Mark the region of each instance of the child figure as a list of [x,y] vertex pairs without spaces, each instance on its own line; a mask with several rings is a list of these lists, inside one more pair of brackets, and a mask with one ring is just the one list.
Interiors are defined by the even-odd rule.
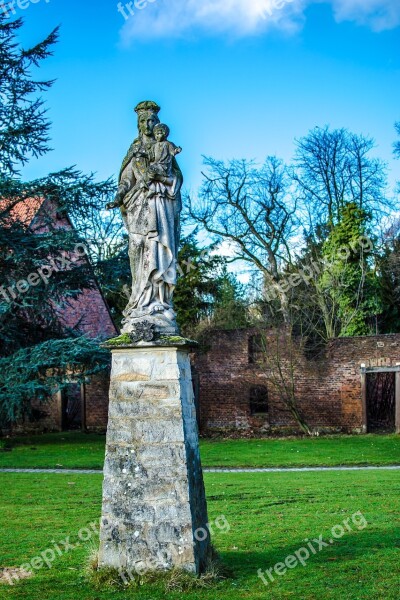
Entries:
[[154,158],[154,162],[150,165],[149,170],[150,174],[155,174],[169,178],[172,174],[172,162],[174,157],[182,151],[182,148],[177,146],[168,140],[170,130],[168,126],[164,124],[157,124],[154,128],[154,136],[156,141],[153,147]]
[[[133,146],[133,155],[137,160],[142,158],[152,161],[142,179],[138,180],[134,189],[148,189],[151,185],[152,176],[157,175],[160,180],[167,183],[173,175],[172,170],[172,166],[173,158],[182,151],[182,148],[176,146],[167,139],[170,133],[169,127],[164,124],[157,124],[154,128],[154,132],[155,142],[149,153],[144,151],[139,141]],[[124,188],[124,181],[119,189],[115,200],[106,206],[107,209],[113,209],[123,206],[123,198],[127,192]]]

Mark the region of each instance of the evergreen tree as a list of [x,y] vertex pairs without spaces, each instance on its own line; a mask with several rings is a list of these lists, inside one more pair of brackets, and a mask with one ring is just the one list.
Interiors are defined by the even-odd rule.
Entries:
[[[20,48],[16,36],[22,25],[21,19],[10,23],[3,13],[0,19],[0,268],[1,272],[0,315],[0,426],[14,421],[29,411],[31,399],[46,400],[58,388],[66,384],[65,375],[68,371],[77,381],[108,366],[107,353],[99,348],[98,343],[83,338],[78,331],[65,331],[60,324],[59,316],[70,300],[96,284],[91,264],[87,259],[73,260],[76,244],[82,242],[82,231],[61,228],[55,224],[53,214],[45,215],[46,225],[39,233],[28,228],[23,220],[14,218],[17,210],[28,199],[45,199],[62,216],[73,213],[84,214],[92,207],[108,200],[114,187],[111,181],[97,183],[91,175],[87,176],[72,168],[29,182],[20,180],[20,169],[32,158],[48,153],[49,131],[50,125],[40,93],[49,88],[53,82],[33,79],[32,70],[39,66],[42,60],[51,55],[53,46],[57,38],[57,29],[43,41],[28,50]],[[31,275],[37,275],[42,268],[59,257],[65,266],[56,270],[41,284],[23,285]]]
[[[396,219],[384,236],[383,250],[378,262],[380,276],[382,295],[384,305],[384,309],[379,319],[379,328],[382,333],[394,333],[400,331],[400,219]],[[400,139],[394,143],[394,154],[395,158],[400,159]],[[395,124],[396,133],[400,136],[400,121]],[[400,194],[400,182],[398,182],[396,191]]]
[[[84,211],[80,210],[79,206],[74,205],[70,207],[69,212],[75,226],[86,243],[96,278],[101,288],[116,325],[120,326],[123,318],[123,313],[129,299],[132,280],[131,270],[128,253],[128,235],[122,220],[121,212],[105,210],[104,198],[103,194],[93,195],[91,202],[84,202]],[[114,187],[111,183],[110,189],[111,193]]]
[[40,156],[48,151],[49,133],[50,124],[47,120],[43,100],[39,97],[34,98],[33,95],[47,89],[52,85],[53,81],[34,81],[31,76],[31,67],[39,65],[41,61],[52,54],[51,48],[57,40],[58,30],[56,29],[43,41],[28,50],[20,48],[16,40],[16,34],[23,24],[21,19],[11,22],[6,18],[4,11],[0,16],[0,87],[1,93],[0,116],[0,175],[5,176],[17,173],[19,167],[27,163],[30,156]]
[[249,326],[250,322],[248,310],[248,304],[246,301],[246,294],[244,286],[239,283],[234,274],[228,272],[226,264],[218,281],[218,289],[214,309],[212,320],[213,327],[224,329],[235,329]]
[[380,293],[379,280],[366,252],[368,242],[367,231],[367,226],[371,219],[367,212],[355,203],[348,203],[339,210],[339,222],[332,227],[331,231],[322,248],[322,256],[324,260],[324,268],[319,284],[323,290],[329,294],[332,321],[335,325],[335,335],[342,336],[366,335],[374,333],[376,316],[381,313],[382,307]]
[[196,329],[200,322],[211,318],[218,290],[220,271],[224,261],[220,257],[211,255],[210,249],[200,249],[194,236],[191,235],[182,240],[178,258],[178,280],[174,295],[174,304],[177,314],[177,318],[182,334],[188,336],[194,336]]
[[115,247],[114,252],[108,258],[98,262],[94,266],[95,274],[113,318],[116,325],[121,326],[123,317],[123,313],[129,300],[131,291],[132,277],[128,253],[127,237],[122,239],[120,246]]
[[247,308],[245,303],[243,287],[238,283],[233,274],[228,273],[225,259],[214,252],[214,247],[200,249],[193,234],[182,241],[178,259],[178,281],[174,296],[174,303],[177,314],[177,318],[182,334],[189,337],[200,337],[205,330],[212,328],[232,329],[245,326],[247,322]]
[[378,265],[380,280],[380,289],[383,305],[383,309],[378,320],[379,333],[396,333],[400,331],[400,238],[399,231],[392,239],[388,239],[385,243],[383,251],[379,257],[378,261]]

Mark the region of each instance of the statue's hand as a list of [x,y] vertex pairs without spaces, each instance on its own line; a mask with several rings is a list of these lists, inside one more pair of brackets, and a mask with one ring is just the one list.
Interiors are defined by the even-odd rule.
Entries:
[[121,206],[123,202],[123,196],[121,193],[117,193],[117,194],[113,202],[111,202],[106,205],[106,209],[110,210],[113,209],[117,208]]
[[152,182],[150,181],[142,180],[139,185],[139,188],[141,189],[148,190],[149,188],[149,184]]
[[149,179],[152,181],[165,183],[166,177],[166,176],[161,173],[158,172],[154,167],[150,166],[150,167],[147,174]]
[[170,186],[173,185],[173,180],[167,176],[163,175],[158,175],[158,180],[166,186]]
[[117,208],[120,206],[120,203],[115,201],[111,202],[106,204],[106,209],[109,210]]

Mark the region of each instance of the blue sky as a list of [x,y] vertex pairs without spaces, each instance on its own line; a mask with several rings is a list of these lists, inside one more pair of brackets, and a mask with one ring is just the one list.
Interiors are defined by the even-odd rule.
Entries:
[[25,168],[26,177],[35,177],[74,164],[84,171],[96,171],[101,178],[117,174],[125,151],[136,134],[136,123],[133,108],[140,100],[153,99],[162,106],[161,119],[171,126],[171,140],[185,149],[179,158],[188,188],[195,189],[200,181],[202,154],[224,159],[247,157],[262,161],[268,154],[276,154],[289,161],[294,153],[294,140],[316,125],[348,128],[373,136],[378,144],[377,153],[390,162],[392,182],[399,177],[400,165],[391,159],[392,144],[395,138],[393,122],[400,119],[400,0],[186,0],[153,0],[125,20],[113,0],[39,0],[16,12],[26,20],[21,39],[25,45],[38,41],[56,25],[61,24],[60,40],[54,54],[42,67],[42,77],[57,78],[57,82],[47,96],[50,117],[53,122],[52,137],[53,152]]

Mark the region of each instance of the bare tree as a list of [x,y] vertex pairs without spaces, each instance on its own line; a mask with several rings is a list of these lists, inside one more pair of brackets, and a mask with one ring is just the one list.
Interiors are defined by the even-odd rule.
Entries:
[[361,208],[372,213],[375,222],[379,221],[383,214],[387,214],[394,208],[391,202],[386,196],[387,178],[385,162],[370,155],[375,146],[374,140],[368,137],[354,134],[345,129],[330,130],[329,127],[317,127],[298,141],[293,175],[298,188],[298,194],[302,211],[306,219],[306,229],[313,235],[319,228],[334,225],[339,221],[341,211],[346,204],[355,203]]
[[243,160],[234,160],[226,163],[209,158],[204,159],[208,170],[203,174],[205,179],[197,199],[187,198],[187,206],[189,220],[211,236],[214,242],[226,241],[230,243],[233,254],[231,261],[242,261],[254,267],[263,274],[266,284],[274,288],[279,298],[284,319],[287,323],[289,318],[287,293],[278,285],[281,278],[282,265],[291,264],[291,252],[290,241],[294,233],[296,205],[289,194],[290,180],[287,168],[277,157],[269,157],[261,168],[257,168],[254,163]]
[[[397,140],[394,144],[394,154],[396,158],[400,158],[400,140]],[[395,123],[395,128],[398,135],[400,136],[400,121]]]
[[270,332],[260,331],[257,337],[259,346],[258,353],[260,357],[259,366],[264,371],[270,387],[289,412],[302,431],[308,435],[313,435],[299,406],[297,380],[298,376],[304,369],[304,349],[307,342],[307,337],[293,337],[291,328],[278,328]]
[[101,197],[92,199],[82,210],[76,208],[70,212],[74,225],[88,244],[93,263],[96,264],[109,260],[127,248],[127,241],[120,211],[109,211],[104,208],[109,196],[103,196]]

